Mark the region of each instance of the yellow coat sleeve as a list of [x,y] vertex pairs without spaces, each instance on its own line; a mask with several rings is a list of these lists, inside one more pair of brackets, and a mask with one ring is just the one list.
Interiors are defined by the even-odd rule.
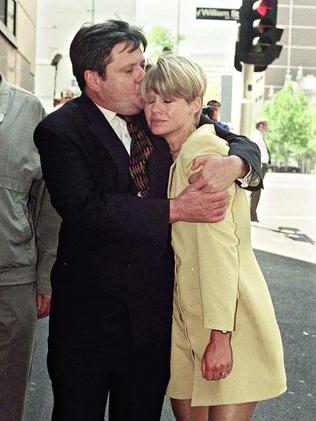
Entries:
[[[211,224],[201,223],[195,224],[196,231],[197,265],[203,309],[203,327],[211,329],[233,331],[235,324],[235,316],[238,297],[239,259],[237,246],[238,242],[233,212],[233,204],[238,187],[235,183],[227,189],[230,195],[230,204],[223,221]],[[227,143],[209,131],[205,130],[198,134],[186,145],[181,158],[181,165],[186,177],[190,176],[192,172],[191,167],[193,159],[198,156],[209,154],[219,156],[227,156],[228,152]]]

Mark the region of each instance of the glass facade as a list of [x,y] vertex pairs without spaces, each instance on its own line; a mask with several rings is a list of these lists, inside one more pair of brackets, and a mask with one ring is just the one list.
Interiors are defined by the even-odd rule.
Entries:
[[0,21],[7,27],[8,31],[14,35],[16,34],[16,1],[14,0],[0,0]]
[[267,98],[271,89],[276,92],[284,86],[285,79],[287,74],[291,74],[292,80],[296,79],[298,72],[303,72],[303,76],[311,75],[316,77],[316,30],[315,26],[316,18],[316,0],[279,0],[278,7],[278,26],[284,28],[284,32],[281,39],[280,44],[284,46],[279,58],[269,66],[266,72],[265,98]]

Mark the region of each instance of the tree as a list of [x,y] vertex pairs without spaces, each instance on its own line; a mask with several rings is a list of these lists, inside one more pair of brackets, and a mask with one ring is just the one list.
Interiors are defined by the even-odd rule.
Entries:
[[176,52],[177,47],[177,43],[183,40],[185,38],[181,35],[179,35],[178,40],[172,34],[169,29],[161,26],[154,26],[149,32],[146,36],[147,37],[149,46],[151,50],[151,56],[154,61],[161,55],[165,47],[169,48],[173,51]]
[[269,123],[269,131],[267,135],[267,142],[273,157],[285,162],[287,167],[290,157],[294,157],[299,160],[304,156],[309,149],[309,144],[312,138],[313,127],[309,100],[302,91],[295,92],[292,85],[288,84],[275,95],[272,100],[265,103],[264,109],[264,113]]
[[316,167],[316,106],[315,104],[310,107],[310,113],[312,124],[312,134],[310,139],[308,143],[308,147],[306,151],[305,150],[303,165],[304,163],[304,169],[308,170],[310,172],[313,168],[315,171]]

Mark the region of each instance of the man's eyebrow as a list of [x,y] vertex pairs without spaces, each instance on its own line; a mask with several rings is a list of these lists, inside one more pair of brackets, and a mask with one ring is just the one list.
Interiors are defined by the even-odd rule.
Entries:
[[130,68],[128,67],[132,67],[136,64],[134,63],[124,63],[126,64],[121,64],[123,65],[119,68],[121,69]]
[[[137,62],[130,62],[132,63],[127,63],[121,66],[119,70],[124,70],[129,69],[137,65],[139,63]],[[145,64],[145,59],[143,59],[140,63],[141,66],[144,66]]]

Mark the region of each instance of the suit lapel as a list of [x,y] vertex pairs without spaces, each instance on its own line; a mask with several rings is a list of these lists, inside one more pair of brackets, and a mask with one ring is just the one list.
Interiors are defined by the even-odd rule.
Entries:
[[172,197],[171,190],[171,186],[174,174],[176,167],[176,162],[174,162],[170,168],[169,177],[168,181],[167,194],[168,198],[170,198]]
[[167,183],[170,165],[170,156],[168,148],[166,148],[165,141],[161,138],[153,136],[151,139],[155,149],[154,153],[149,160],[147,165],[149,175],[151,191],[151,197],[166,197],[167,189]]
[[129,165],[129,156],[122,142],[118,137],[100,110],[86,95],[82,95],[78,100],[82,112],[88,119],[90,125],[90,129],[107,150],[115,163],[117,168],[119,177],[118,191],[121,192],[126,191],[130,183],[129,173],[128,169]]

